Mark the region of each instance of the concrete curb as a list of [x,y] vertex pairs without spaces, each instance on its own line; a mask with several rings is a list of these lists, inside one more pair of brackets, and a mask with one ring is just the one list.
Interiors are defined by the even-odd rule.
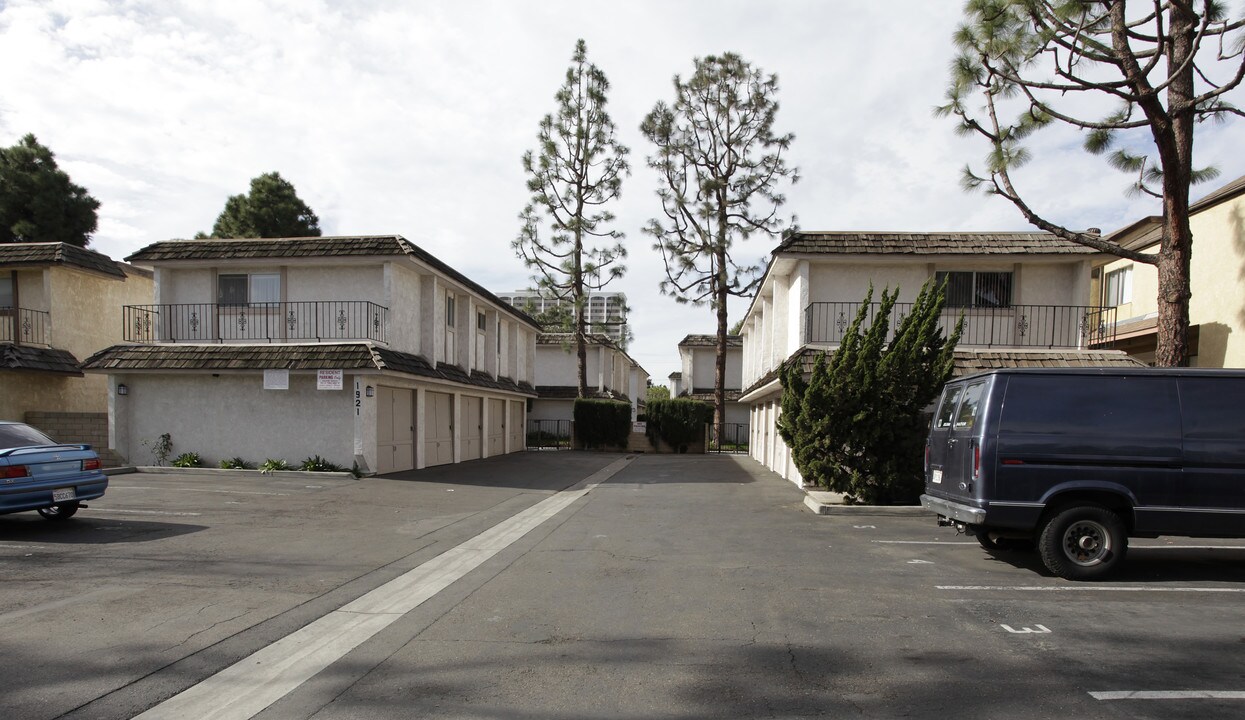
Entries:
[[176,474],[189,475],[253,478],[328,479],[356,479],[351,472],[316,472],[296,470],[290,471],[276,471],[266,474],[254,469],[185,468],[157,466],[137,466],[133,467],[109,468],[104,471],[108,476],[135,473],[152,473],[178,475]]
[[807,491],[804,503],[813,513],[820,515],[881,516],[924,516],[930,513],[923,506],[884,506],[850,505],[844,504],[844,496],[839,493],[820,491]]

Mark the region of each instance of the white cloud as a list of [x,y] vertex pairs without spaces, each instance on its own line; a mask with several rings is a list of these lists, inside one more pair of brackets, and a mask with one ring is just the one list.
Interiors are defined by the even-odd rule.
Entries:
[[[509,248],[526,195],[519,159],[533,144],[538,122],[551,109],[577,37],[611,80],[610,107],[634,166],[615,211],[631,251],[628,276],[612,287],[628,294],[636,339],[632,354],[659,380],[677,368],[676,342],[688,333],[714,330],[710,309],[681,306],[657,293],[662,261],[640,229],[659,209],[638,124],[657,100],[670,98],[673,74],[689,75],[693,57],[733,50],[780,79],[779,131],[796,133],[790,160],[801,168],[802,182],[787,191],[788,208],[806,229],[1024,229],[1024,221],[1010,204],[959,190],[960,167],[980,163],[985,147],[954,135],[952,121],[932,117],[931,108],[942,101],[959,0],[905,0],[895,3],[701,1],[432,2],[292,0],[168,1],[10,0],[0,4],[0,144],[8,145],[30,131],[51,147],[69,173],[103,202],[94,247],[119,259],[148,243],[210,229],[227,196],[245,191],[251,178],[274,169],[290,180],[319,216],[326,234],[401,233],[487,287],[502,291],[527,286],[529,276]],[[1037,203],[1073,226],[1111,229],[1156,210],[1152,202],[1124,197],[1128,179],[1080,152],[1075,137],[1050,131],[1034,137],[1035,160],[1018,178]],[[1197,157],[1215,159],[1227,180],[1245,172],[1233,125],[1203,129]],[[774,243],[756,238],[739,249],[744,260],[763,257]],[[731,303],[732,323],[748,303]]]

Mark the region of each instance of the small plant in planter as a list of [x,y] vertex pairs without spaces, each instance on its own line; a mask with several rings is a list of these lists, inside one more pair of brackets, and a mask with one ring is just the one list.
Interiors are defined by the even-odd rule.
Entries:
[[173,449],[173,445],[170,433],[164,433],[157,438],[152,440],[142,440],[144,446],[150,447],[157,466],[165,466]]
[[347,469],[328,461],[317,454],[304,460],[300,467],[302,471],[325,472],[342,472]]
[[270,474],[276,471],[286,471],[294,469],[288,462],[282,459],[273,459],[269,458],[259,465],[259,469],[262,474]]
[[186,452],[176,457],[172,462],[172,466],[182,468],[187,468],[202,467],[202,458],[198,453],[190,452]]
[[219,466],[222,469],[254,469],[255,466],[242,458],[236,456],[232,458],[221,460]]

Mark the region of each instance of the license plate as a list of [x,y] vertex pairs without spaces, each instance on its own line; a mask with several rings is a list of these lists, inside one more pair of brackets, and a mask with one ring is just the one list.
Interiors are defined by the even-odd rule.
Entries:
[[53,490],[53,502],[63,502],[72,501],[75,497],[75,488],[62,488]]
[[935,484],[939,484],[942,482],[942,478],[943,472],[939,469],[933,469],[931,475],[931,482]]

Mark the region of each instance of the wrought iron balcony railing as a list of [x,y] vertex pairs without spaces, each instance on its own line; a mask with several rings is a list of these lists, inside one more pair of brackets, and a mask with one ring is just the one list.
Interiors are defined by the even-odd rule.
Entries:
[[265,342],[367,340],[386,343],[388,308],[366,301],[309,301],[238,304],[178,304],[127,306],[123,308],[124,337],[127,342],[143,343],[214,342]]
[[32,345],[49,346],[51,333],[50,313],[43,311],[38,311],[25,308],[0,306],[0,342],[5,342],[23,345]]
[[[964,315],[964,327],[960,347],[1071,348],[1081,349],[1107,344],[1115,340],[1116,308],[1086,306],[1016,305],[1008,307],[945,308],[939,324],[945,334],[950,333],[962,311]],[[860,302],[816,302],[805,307],[803,342],[839,344],[860,308]],[[909,304],[895,304],[891,312],[890,329],[892,334],[913,307]],[[871,324],[880,307],[880,303],[871,303],[865,325]]]

